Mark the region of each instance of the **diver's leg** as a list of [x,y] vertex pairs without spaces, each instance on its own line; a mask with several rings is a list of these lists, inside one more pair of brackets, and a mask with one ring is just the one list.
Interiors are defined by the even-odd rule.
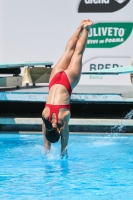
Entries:
[[82,59],[84,51],[86,46],[88,35],[89,29],[92,24],[92,21],[88,20],[87,21],[85,25],[84,24],[84,29],[81,36],[76,45],[76,47],[73,55],[69,66],[67,70],[66,71],[67,74],[71,84],[72,88],[73,89],[78,83],[81,75],[82,65]]
[[83,29],[83,27],[86,22],[86,20],[82,20],[84,21],[81,21],[80,25],[77,29],[76,31],[69,40],[67,44],[64,52],[62,56],[53,69],[51,75],[50,80],[52,79],[55,74],[61,71],[63,71],[67,69],[69,65],[75,50],[77,42],[78,41],[80,36]]

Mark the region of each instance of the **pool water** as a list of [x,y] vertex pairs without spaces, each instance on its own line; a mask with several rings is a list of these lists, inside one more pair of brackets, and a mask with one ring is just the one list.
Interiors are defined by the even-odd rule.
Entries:
[[68,159],[60,159],[60,142],[53,145],[50,153],[46,154],[44,153],[43,140],[43,135],[14,135],[10,136],[4,135],[0,135],[0,199],[5,200],[11,199],[12,200],[46,200],[68,200],[72,199],[77,200],[117,200],[133,199],[133,137],[129,136],[111,135],[112,136],[98,135],[70,135],[68,150]]

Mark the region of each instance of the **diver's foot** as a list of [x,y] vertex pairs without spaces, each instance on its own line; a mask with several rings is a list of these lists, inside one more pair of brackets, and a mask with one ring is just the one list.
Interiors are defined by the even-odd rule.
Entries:
[[86,19],[86,22],[83,27],[88,31],[89,31],[89,30],[93,24],[93,22],[92,21],[88,19],[87,21]]
[[83,29],[85,24],[86,24],[87,20],[82,20],[80,23],[79,27],[77,28],[80,28],[82,30]]
[[87,20],[83,20],[80,22],[80,26],[84,27],[84,26],[87,22]]

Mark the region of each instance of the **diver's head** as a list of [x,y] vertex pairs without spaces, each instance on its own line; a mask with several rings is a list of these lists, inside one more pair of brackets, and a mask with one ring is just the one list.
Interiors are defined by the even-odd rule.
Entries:
[[51,131],[47,130],[46,131],[46,135],[45,135],[47,140],[52,143],[55,143],[59,141],[60,137],[60,135],[58,131],[56,130],[58,129],[52,129]]
[[47,118],[46,120],[43,116],[42,119],[45,125],[46,130],[46,134],[45,135],[47,140],[52,143],[58,142],[60,138],[60,130],[58,128],[57,124],[53,123],[53,125]]

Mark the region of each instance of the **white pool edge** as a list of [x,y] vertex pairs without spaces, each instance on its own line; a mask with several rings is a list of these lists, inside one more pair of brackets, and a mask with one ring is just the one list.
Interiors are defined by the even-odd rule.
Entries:
[[[87,125],[94,126],[116,126],[120,125],[127,126],[133,126],[133,119],[91,119],[93,118],[89,119],[80,119],[72,118],[74,119],[70,119],[69,125],[82,125],[80,126],[84,125],[89,126]],[[42,125],[42,119],[40,118],[2,118],[1,116],[0,121],[0,125]]]

